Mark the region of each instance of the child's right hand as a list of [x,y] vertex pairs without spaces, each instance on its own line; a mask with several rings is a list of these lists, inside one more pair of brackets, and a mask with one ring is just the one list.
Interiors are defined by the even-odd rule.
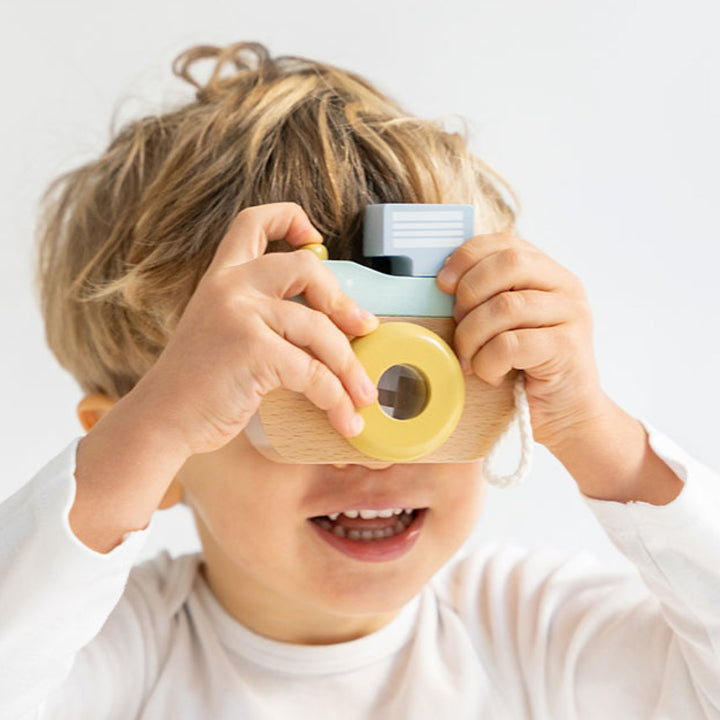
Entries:
[[[164,351],[130,394],[143,397],[143,406],[151,412],[155,429],[165,427],[183,446],[187,455],[212,451],[226,444],[243,430],[267,393],[281,386],[303,394],[326,413],[332,426],[345,435],[356,435],[363,427],[354,408],[374,402],[377,390],[352,350],[347,335],[364,335],[377,328],[378,321],[342,293],[332,272],[310,251],[263,254],[269,240],[283,239],[297,247],[322,240],[299,205],[288,202],[252,207],[239,212],[217,249],[213,261],[200,281]],[[308,307],[286,299],[304,293]]]

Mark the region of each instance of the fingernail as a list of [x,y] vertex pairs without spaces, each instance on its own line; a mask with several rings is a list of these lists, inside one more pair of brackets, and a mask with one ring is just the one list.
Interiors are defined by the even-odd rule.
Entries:
[[473,371],[472,370],[471,366],[468,360],[464,358],[460,358],[459,362],[462,370],[464,374],[468,374]]
[[444,284],[448,285],[452,285],[456,282],[457,278],[457,272],[446,266],[442,268],[437,277],[438,280]]
[[362,383],[361,387],[361,391],[364,396],[369,399],[374,399],[376,395],[376,387],[374,383],[367,377]]
[[366,310],[360,306],[356,306],[354,313],[360,320],[364,322],[368,322],[372,321],[376,319],[375,315]]
[[350,425],[351,436],[354,436],[360,434],[364,428],[364,420],[360,415],[356,413],[351,420]]

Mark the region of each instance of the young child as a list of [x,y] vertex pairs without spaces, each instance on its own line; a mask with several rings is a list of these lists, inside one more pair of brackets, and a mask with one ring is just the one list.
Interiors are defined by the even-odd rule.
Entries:
[[[50,189],[40,231],[40,280],[48,343],[86,393],[77,410],[87,434],[73,443],[0,507],[0,717],[10,719],[397,718],[720,719],[720,485],[717,477],[660,434],[627,415],[601,390],[592,349],[591,315],[580,281],[514,232],[514,213],[502,197],[501,179],[467,149],[464,138],[407,114],[363,79],[340,69],[297,58],[271,58],[261,44],[245,43],[224,48],[194,47],[178,57],[173,70],[198,88],[196,100],[167,114],[140,119],[121,130],[100,158],[59,178]],[[524,370],[534,436],[568,468],[583,498],[617,547],[638,569],[637,577],[606,572],[587,555],[534,552],[492,544],[447,565],[479,519],[483,502],[482,463],[307,465],[273,463],[255,450],[243,431],[267,392],[280,386],[305,394],[344,436],[360,432],[356,409],[374,403],[377,391],[351,350],[348,337],[371,333],[378,321],[341,293],[331,272],[311,252],[291,250],[322,240],[332,258],[360,260],[363,208],[381,202],[473,203],[479,233],[451,254],[436,283],[454,297],[455,349],[467,372],[496,385],[514,368]],[[194,511],[203,553],[171,560],[167,554],[133,568],[154,511],[182,500]],[[360,550],[350,554],[329,543],[320,521],[334,530],[391,529],[394,552],[372,553],[374,538],[350,540]],[[216,64],[204,85],[190,72],[208,57]],[[287,299],[303,292],[307,307]]]

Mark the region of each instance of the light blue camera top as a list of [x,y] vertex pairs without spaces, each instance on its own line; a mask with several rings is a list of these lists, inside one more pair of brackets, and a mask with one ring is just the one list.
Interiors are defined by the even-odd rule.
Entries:
[[370,204],[365,208],[364,223],[363,253],[365,257],[386,257],[390,259],[391,276],[349,261],[325,261],[338,279],[342,291],[367,310],[377,315],[402,316],[451,316],[454,297],[437,289],[435,278],[449,253],[474,235],[474,210],[472,205],[444,204]]
[[350,261],[329,261],[323,261],[329,266],[338,281],[342,291],[362,307],[376,315],[393,316],[402,316],[447,317],[451,315],[454,296],[444,293],[438,289],[434,277],[398,277],[379,272]]

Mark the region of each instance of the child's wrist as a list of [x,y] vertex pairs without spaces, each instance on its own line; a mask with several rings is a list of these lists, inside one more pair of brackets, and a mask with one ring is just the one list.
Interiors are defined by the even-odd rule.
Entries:
[[69,516],[70,524],[74,533],[85,545],[99,552],[108,552],[121,542],[125,533],[146,528],[172,480],[186,459],[185,451],[162,428],[155,427],[144,408],[128,395],[116,404],[78,444],[75,473],[76,495]]
[[603,410],[596,415],[594,420],[565,437],[561,443],[549,448],[568,470],[584,495],[595,499],[625,503],[640,501],[658,505],[669,504],[682,490],[682,482],[673,472],[650,448],[646,431],[642,424],[606,397]]
[[149,374],[142,378],[130,392],[118,402],[115,410],[122,410],[123,420],[129,430],[138,428],[142,437],[157,447],[157,451],[179,468],[192,455],[191,440],[183,424],[186,420],[186,415],[178,405],[179,394],[175,394],[155,385]]

